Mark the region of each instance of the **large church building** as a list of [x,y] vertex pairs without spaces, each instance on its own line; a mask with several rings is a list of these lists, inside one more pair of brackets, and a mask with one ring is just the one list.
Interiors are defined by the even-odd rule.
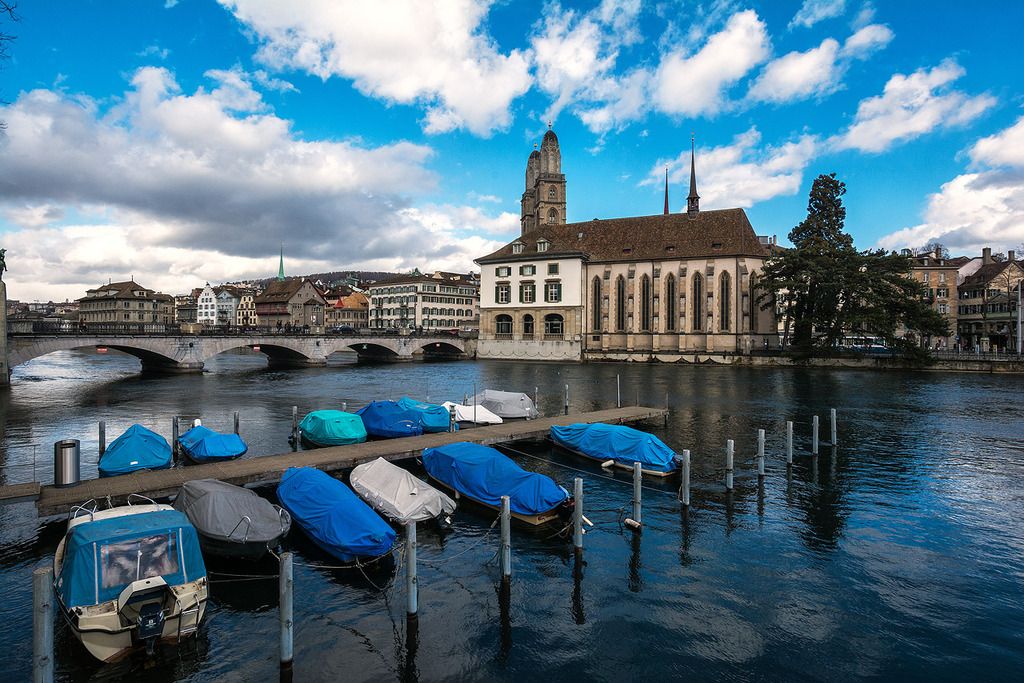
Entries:
[[481,312],[478,357],[553,360],[649,360],[699,362],[701,354],[748,353],[751,349],[777,346],[777,329],[773,311],[759,308],[754,285],[772,246],[770,240],[756,236],[743,208],[700,211],[694,159],[691,154],[690,192],[685,213],[669,213],[667,197],[663,214],[566,223],[566,183],[557,136],[552,130],[546,131],[539,151],[535,149],[528,158],[521,214],[521,236],[496,251],[475,261],[481,268]]

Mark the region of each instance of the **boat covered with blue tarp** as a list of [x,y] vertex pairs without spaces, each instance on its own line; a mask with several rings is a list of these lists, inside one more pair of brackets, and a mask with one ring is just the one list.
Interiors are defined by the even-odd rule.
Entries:
[[553,426],[550,431],[551,438],[557,445],[586,457],[604,462],[610,460],[619,467],[631,470],[638,461],[644,473],[663,476],[674,473],[679,467],[677,454],[654,435],[622,425],[578,423],[566,426]]
[[142,470],[151,470],[169,468],[172,463],[172,449],[166,440],[160,435],[138,424],[134,424],[114,440],[106,449],[100,459],[98,467],[99,473],[103,477],[120,475]]
[[308,536],[324,551],[345,562],[381,556],[391,550],[396,537],[395,531],[373,510],[342,482],[316,468],[288,468],[276,490],[279,501]]
[[[396,402],[401,407],[416,412],[419,416],[424,433],[448,432],[451,424],[450,412],[445,406],[418,401],[407,397],[403,397]],[[455,428],[456,432],[458,428],[457,422]]]
[[511,514],[522,520],[534,524],[541,524],[559,518],[559,511],[566,510],[570,499],[568,492],[548,476],[524,470],[512,460],[493,448],[468,442],[461,442],[423,450],[422,461],[429,476],[447,487],[472,500],[495,509],[500,509],[502,496],[509,496]]
[[396,438],[420,435],[424,432],[419,412],[401,407],[396,401],[374,401],[357,411],[357,415],[361,417],[365,428],[369,435],[380,438]]
[[365,442],[367,438],[367,431],[360,416],[356,414],[335,410],[318,410],[309,413],[305,416],[299,425],[302,438],[314,446],[331,446],[346,445]]
[[246,454],[247,446],[240,436],[232,433],[226,434],[219,433],[197,424],[179,437],[179,444],[187,457],[197,463],[202,463],[234,459]]

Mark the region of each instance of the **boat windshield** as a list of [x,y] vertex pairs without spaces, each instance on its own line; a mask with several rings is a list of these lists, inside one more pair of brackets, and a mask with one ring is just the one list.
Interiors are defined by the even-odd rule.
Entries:
[[177,536],[174,532],[103,544],[100,550],[102,585],[104,589],[125,586],[137,580],[174,574],[179,570],[179,555],[177,547]]

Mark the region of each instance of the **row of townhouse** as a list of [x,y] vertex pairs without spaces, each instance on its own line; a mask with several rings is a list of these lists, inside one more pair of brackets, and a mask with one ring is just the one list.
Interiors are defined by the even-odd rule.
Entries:
[[476,275],[441,271],[425,274],[416,271],[411,274],[376,282],[368,286],[368,324],[371,329],[434,331],[444,330],[477,329],[480,318],[480,282]]

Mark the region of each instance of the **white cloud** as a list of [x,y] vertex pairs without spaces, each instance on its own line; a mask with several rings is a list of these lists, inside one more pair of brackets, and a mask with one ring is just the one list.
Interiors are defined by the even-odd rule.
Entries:
[[858,59],[864,59],[874,52],[886,46],[893,39],[894,33],[884,24],[870,24],[859,29],[845,41],[842,51],[843,56]]
[[482,25],[491,3],[485,0],[392,0],[370,3],[359,0],[307,0],[301,3],[283,3],[266,0],[219,0],[258,35],[261,44],[257,57],[274,68],[296,68],[326,79],[335,76],[352,80],[356,88],[366,95],[401,104],[415,104],[425,108],[424,129],[430,134],[465,128],[482,137],[507,128],[512,121],[511,103],[530,88],[529,55],[515,49],[503,54]]
[[148,46],[136,54],[141,57],[155,57],[161,60],[166,60],[171,51],[167,48],[161,48],[156,44]]
[[947,128],[968,123],[975,119],[995,104],[995,98],[985,94],[971,97],[962,92],[946,87],[966,73],[961,67],[950,59],[931,69],[921,69],[909,75],[895,74],[887,82],[881,95],[860,101],[854,121],[846,132],[831,141],[836,149],[855,149],[871,152],[881,152],[895,144],[913,139],[939,128]]
[[[761,135],[755,126],[736,137],[730,145],[697,150],[696,160],[698,192],[701,196],[701,206],[706,209],[740,207],[746,207],[778,196],[795,194],[800,188],[804,172],[817,151],[817,141],[814,137],[806,135],[776,147],[761,145]],[[642,184],[660,185],[664,180],[664,169],[668,166],[670,182],[688,189],[690,166],[690,150],[686,149],[673,159],[657,161]]]
[[186,95],[166,69],[147,67],[137,71],[127,92],[107,111],[89,97],[48,90],[28,91],[0,111],[9,128],[0,143],[0,165],[6,170],[0,189],[0,213],[9,225],[3,241],[8,253],[10,296],[20,299],[73,297],[109,277],[135,275],[147,285],[176,293],[201,282],[261,276],[273,271],[273,257],[282,238],[296,271],[332,269],[326,266],[465,267],[491,243],[471,231],[501,233],[514,223],[505,213],[495,217],[470,207],[447,207],[418,212],[401,188],[431,191],[437,179],[425,166],[433,154],[429,147],[402,142],[371,148],[352,141],[303,140],[293,134],[290,122],[274,115],[253,86],[253,78],[239,69],[208,71],[213,85]]
[[1024,151],[1024,116],[1010,127],[978,141],[969,152],[973,165],[985,168],[973,173],[962,174],[942,185],[940,191],[930,196],[922,223],[888,234],[878,241],[879,246],[889,249],[920,246],[931,240],[938,240],[956,253],[978,254],[986,245],[998,250],[1015,249],[1024,243]]
[[839,50],[838,41],[828,37],[817,47],[804,52],[792,52],[769,63],[751,87],[748,96],[751,100],[778,103],[824,95],[834,91],[838,86],[840,71],[836,61]]
[[789,24],[790,29],[796,26],[810,27],[821,21],[841,16],[845,11],[846,0],[804,0],[802,5]]
[[769,41],[765,24],[753,10],[747,10],[731,16],[722,31],[711,36],[706,43],[696,54],[688,55],[677,50],[665,55],[656,72],[653,97],[659,110],[671,114],[691,116],[715,114],[722,109],[726,90],[769,56]]

